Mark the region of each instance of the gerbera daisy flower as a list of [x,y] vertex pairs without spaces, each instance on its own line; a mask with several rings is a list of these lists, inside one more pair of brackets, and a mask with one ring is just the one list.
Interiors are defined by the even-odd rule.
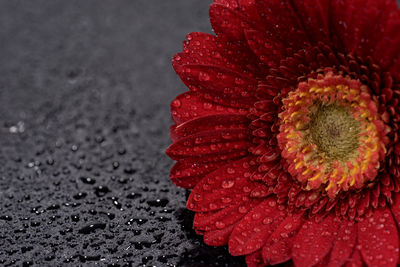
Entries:
[[400,183],[399,103],[400,95],[400,15],[395,0],[215,0],[210,9],[211,24],[216,34],[190,33],[184,43],[183,51],[173,57],[173,67],[190,90],[177,97],[170,106],[174,123],[170,130],[173,142],[166,153],[177,162],[171,171],[171,179],[177,186],[193,189],[187,203],[188,208],[196,213],[193,224],[195,231],[204,236],[204,242],[213,246],[228,245],[233,256],[244,255],[248,266],[266,266],[291,261],[297,266],[396,266],[399,261]]

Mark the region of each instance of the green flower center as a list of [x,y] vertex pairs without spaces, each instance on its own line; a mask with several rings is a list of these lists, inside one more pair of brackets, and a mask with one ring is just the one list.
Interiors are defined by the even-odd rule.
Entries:
[[319,101],[310,107],[310,142],[316,144],[320,153],[324,154],[331,160],[337,160],[343,162],[355,157],[357,154],[357,149],[360,145],[359,141],[361,129],[361,123],[355,120],[351,114],[349,108],[336,103],[328,104],[324,104]]

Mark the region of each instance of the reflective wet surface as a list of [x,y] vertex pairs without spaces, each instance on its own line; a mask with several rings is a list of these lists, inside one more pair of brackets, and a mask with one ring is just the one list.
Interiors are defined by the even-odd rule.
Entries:
[[59,1],[0,2],[0,39],[2,43],[0,54],[0,238],[0,265],[31,266],[58,266],[68,264],[90,266],[244,266],[244,259],[229,256],[226,248],[207,247],[191,228],[193,214],[184,208],[188,192],[172,185],[168,177],[172,163],[163,153],[169,144],[168,129],[170,124],[169,103],[176,95],[186,90],[169,63],[172,55],[181,49],[181,43],[187,33],[193,31],[210,31],[208,19],[208,6],[211,1],[178,0],[164,1],[85,1],[67,2]]

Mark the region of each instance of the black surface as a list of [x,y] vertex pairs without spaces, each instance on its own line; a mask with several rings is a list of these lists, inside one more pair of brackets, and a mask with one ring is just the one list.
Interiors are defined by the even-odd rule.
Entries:
[[126,266],[244,266],[244,259],[230,257],[225,248],[206,247],[191,229],[193,214],[185,209],[186,191],[172,185],[167,177],[172,163],[163,153],[169,144],[168,129],[170,124],[169,103],[176,95],[186,90],[169,63],[172,55],[182,49],[181,43],[187,33],[194,31],[209,31],[208,8],[211,0],[205,0],[57,1],[0,1],[0,241],[0,265],[27,265],[48,266],[73,265]]

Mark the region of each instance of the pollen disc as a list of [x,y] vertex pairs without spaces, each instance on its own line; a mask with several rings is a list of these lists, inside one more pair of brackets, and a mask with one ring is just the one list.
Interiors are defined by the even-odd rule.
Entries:
[[280,121],[280,132],[278,136],[278,142],[281,149],[283,158],[287,160],[289,173],[299,181],[308,190],[324,188],[330,197],[335,197],[338,192],[361,188],[367,183],[375,178],[386,151],[382,140],[386,133],[386,128],[377,111],[377,106],[370,96],[369,89],[358,81],[332,73],[328,73],[316,80],[312,79],[299,84],[297,89],[289,93],[287,97],[283,99],[282,111],[279,115]]

